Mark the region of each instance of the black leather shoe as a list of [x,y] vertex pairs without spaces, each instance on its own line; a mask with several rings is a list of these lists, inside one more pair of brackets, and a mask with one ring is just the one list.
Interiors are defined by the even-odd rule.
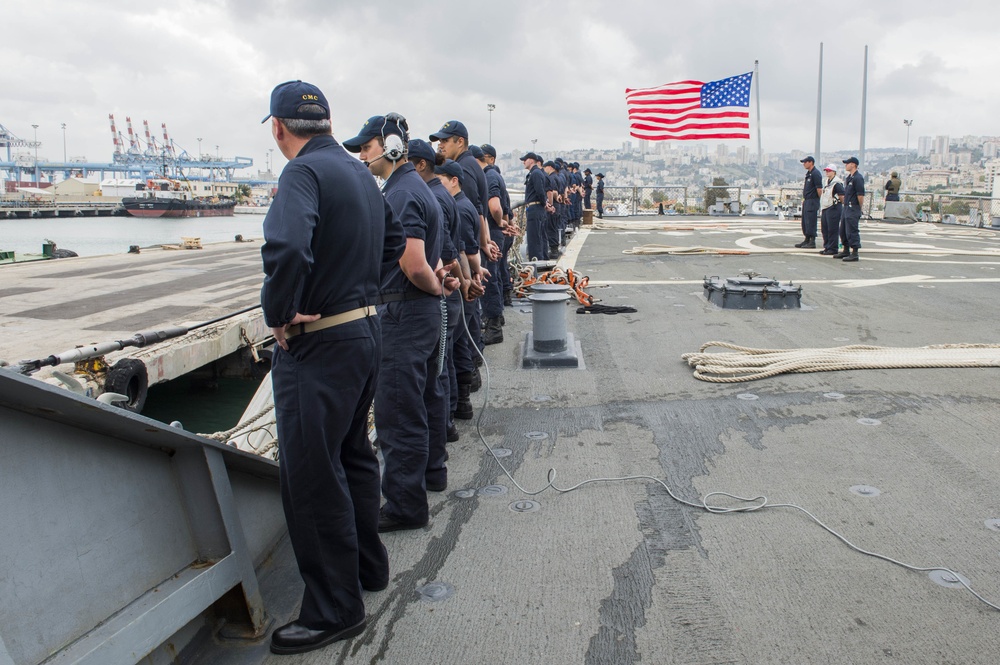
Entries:
[[346,639],[362,633],[366,627],[366,622],[364,618],[361,622],[346,628],[334,630],[316,630],[310,629],[296,622],[292,622],[276,629],[271,636],[270,651],[275,654],[286,655],[303,653],[324,647],[334,642]]
[[842,261],[847,262],[854,262],[859,261],[858,250],[854,249],[853,251],[842,259]]
[[447,488],[447,483],[446,479],[442,481],[435,483],[428,481],[425,482],[426,490],[430,492],[444,492]]
[[503,290],[503,303],[505,307],[513,307],[512,298],[512,290]]
[[850,251],[849,249],[847,250],[843,250],[836,253],[832,255],[832,258],[837,259],[842,259],[850,255]]
[[367,584],[362,581],[362,586],[363,590],[371,592],[379,592],[385,590],[388,586],[388,580],[387,581],[371,584]]
[[803,241],[794,245],[795,248],[801,248],[805,246],[806,242],[807,241]]
[[418,523],[404,523],[387,516],[380,514],[378,528],[378,532],[382,533],[405,530],[411,530],[420,529],[427,526],[428,522]]
[[448,443],[457,442],[460,438],[460,434],[454,422],[449,423],[446,435],[446,440]]

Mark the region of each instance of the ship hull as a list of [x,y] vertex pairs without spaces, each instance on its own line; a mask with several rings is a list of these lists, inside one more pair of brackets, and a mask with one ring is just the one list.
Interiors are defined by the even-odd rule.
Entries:
[[198,201],[171,199],[124,198],[122,204],[127,214],[137,217],[151,218],[168,217],[166,218],[197,217],[230,216],[234,215],[235,201],[227,201],[215,203]]

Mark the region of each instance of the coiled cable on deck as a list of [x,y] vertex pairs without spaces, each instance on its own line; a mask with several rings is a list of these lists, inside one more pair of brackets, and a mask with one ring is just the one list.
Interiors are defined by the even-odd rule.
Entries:
[[[758,349],[714,341],[703,344],[698,352],[684,354],[680,357],[695,369],[693,376],[702,381],[718,383],[736,383],[761,379],[787,373],[803,373],[866,369],[1000,367],[1000,344],[947,344],[910,348],[902,348],[855,345],[829,348],[783,349]],[[719,347],[734,351],[706,353],[706,348]]]

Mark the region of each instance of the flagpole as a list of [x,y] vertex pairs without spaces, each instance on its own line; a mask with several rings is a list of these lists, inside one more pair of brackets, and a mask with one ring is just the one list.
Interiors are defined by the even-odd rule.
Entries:
[[867,44],[865,47],[863,85],[862,106],[861,119],[860,148],[858,158],[863,166],[865,162],[865,142],[866,120],[867,94],[868,72],[868,60],[869,48]]
[[823,42],[820,43],[819,60],[818,93],[817,100],[817,114],[816,125],[815,148],[815,157],[822,164],[821,149],[821,123],[822,101],[823,59]]
[[762,176],[762,149],[760,113],[759,73],[759,62],[755,59],[753,79],[756,99],[757,132],[758,144],[757,175],[758,192],[759,196],[763,197]]

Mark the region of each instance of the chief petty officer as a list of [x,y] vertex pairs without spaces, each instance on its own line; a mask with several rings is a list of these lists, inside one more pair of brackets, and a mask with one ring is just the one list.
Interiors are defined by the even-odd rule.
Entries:
[[525,180],[526,251],[528,260],[548,259],[546,235],[547,213],[549,206],[547,198],[547,176],[540,167],[543,161],[539,155],[533,152],[528,152],[520,158],[527,173]]
[[[423,139],[411,139],[408,144],[408,160],[413,164],[416,171],[430,188],[442,210],[445,230],[445,234],[441,257],[442,262],[455,278],[461,280],[463,275],[460,261],[465,261],[456,207],[453,197],[442,185],[434,172],[437,161],[444,159]],[[460,329],[461,305],[461,292],[457,289],[447,297],[447,372],[439,376],[448,404],[447,442],[459,441],[460,435],[453,421],[458,399],[458,392],[454,359],[454,345],[456,333]],[[435,458],[434,447],[441,442],[430,441],[431,459]]]
[[463,181],[467,176],[463,168],[453,160],[446,160],[434,169],[443,186],[454,198],[457,210],[463,250],[469,271],[462,283],[465,327],[459,329],[455,344],[454,356],[458,386],[458,402],[454,417],[461,419],[470,419],[474,416],[470,394],[479,388],[481,381],[475,361],[480,351],[466,332],[473,329],[479,297],[484,294],[483,273],[480,262],[481,254],[478,244],[479,216],[475,208],[462,189]]
[[854,155],[843,161],[848,174],[844,183],[844,207],[840,230],[840,234],[843,245],[842,251],[834,255],[834,258],[840,258],[846,262],[854,262],[859,260],[858,252],[861,246],[859,228],[865,192],[863,175],[858,171],[859,161]]
[[433,415],[446,412],[443,390],[437,376],[441,322],[440,296],[447,296],[455,282],[450,278],[443,284],[444,268],[439,264],[444,232],[441,209],[432,192],[405,158],[407,129],[401,116],[371,116],[357,136],[344,142],[346,149],[357,153],[374,175],[384,179],[383,194],[402,224],[407,239],[404,254],[382,282],[379,310],[383,345],[381,372],[375,395],[376,428],[385,466],[382,488],[386,502],[381,511],[378,527],[380,532],[422,528],[429,523],[426,491],[443,491],[448,484],[444,460],[430,460],[429,441],[445,439],[445,431],[432,431],[443,423]]
[[265,240],[261,250],[265,275],[261,296],[262,314],[276,341],[271,375],[281,452],[279,469],[282,499],[290,540],[305,587],[298,619],[273,631],[270,650],[280,654],[302,653],[363,632],[366,622],[361,590],[383,590],[389,582],[388,556],[379,536],[379,464],[367,438],[367,416],[378,378],[381,337],[375,307],[382,272],[401,258],[405,245],[402,227],[362,164],[349,156],[331,135],[329,105],[321,90],[310,84],[295,80],[275,87],[270,105],[271,132],[278,147],[288,161],[279,178],[278,190],[262,226]]
[[504,234],[504,242],[501,247],[500,270],[499,280],[501,285],[503,296],[503,304],[508,307],[512,306],[512,282],[509,269],[508,256],[515,237],[519,235],[520,231],[515,222],[509,194],[501,170],[496,164],[497,151],[491,144],[483,144],[481,148],[485,154],[488,165],[483,172],[495,171],[499,178],[502,200],[503,211],[506,224],[503,230]]
[[823,177],[819,170],[815,168],[815,160],[811,155],[799,161],[803,164],[806,173],[804,181],[801,226],[805,239],[794,247],[814,249],[817,232],[817,217],[819,209],[820,198],[823,190]]

